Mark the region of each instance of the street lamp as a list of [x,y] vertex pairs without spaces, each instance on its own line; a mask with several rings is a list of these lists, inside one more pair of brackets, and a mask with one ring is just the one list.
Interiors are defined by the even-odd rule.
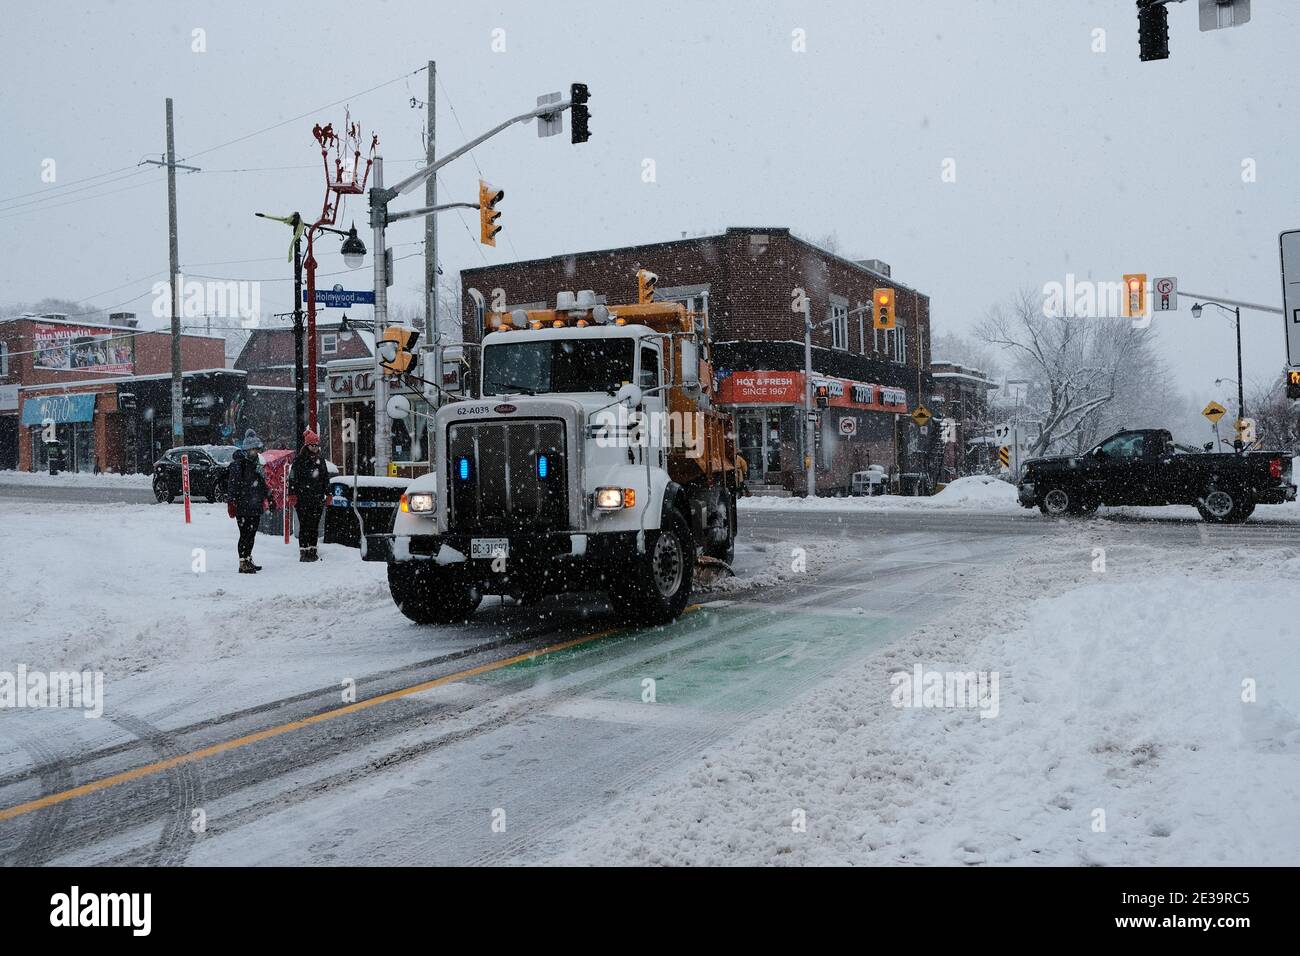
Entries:
[[358,235],[354,223],[347,234],[341,246],[341,252],[346,266],[351,269],[358,269],[363,265],[367,250],[365,245]]
[[1236,436],[1234,440],[1234,448],[1235,452],[1241,452],[1244,446],[1241,436],[1241,424],[1245,417],[1244,398],[1244,389],[1242,383],[1242,351],[1241,340],[1240,307],[1229,308],[1221,303],[1210,301],[1203,303],[1198,302],[1193,304],[1191,311],[1194,318],[1200,318],[1206,305],[1213,306],[1234,315],[1235,319],[1237,366],[1238,375],[1236,381],[1238,396],[1238,410]]

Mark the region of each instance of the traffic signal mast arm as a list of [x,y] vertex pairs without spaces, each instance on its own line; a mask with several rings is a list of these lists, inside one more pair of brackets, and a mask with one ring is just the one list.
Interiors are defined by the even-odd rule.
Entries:
[[572,100],[545,104],[525,113],[507,120],[448,154],[414,173],[391,187],[377,187],[370,191],[385,204],[398,196],[409,192],[422,184],[444,166],[461,157],[489,139],[513,125],[556,114],[572,107]]
[[458,208],[479,209],[479,203],[457,202],[410,210],[390,215],[386,218],[389,224],[411,218],[419,218],[450,209]]

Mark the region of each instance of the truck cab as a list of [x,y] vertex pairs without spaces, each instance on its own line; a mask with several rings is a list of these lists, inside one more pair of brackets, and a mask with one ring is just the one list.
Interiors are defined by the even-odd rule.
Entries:
[[582,293],[558,297],[557,308],[486,315],[474,397],[442,405],[433,416],[434,454],[431,472],[409,484],[389,534],[367,536],[366,559],[386,561],[393,599],[408,618],[428,623],[461,619],[472,613],[484,593],[498,593],[527,602],[560,591],[603,590],[623,617],[648,624],[673,620],[685,606],[700,555],[729,562],[734,545],[739,474],[729,418],[713,408],[707,357],[707,324],[673,302],[604,307]]

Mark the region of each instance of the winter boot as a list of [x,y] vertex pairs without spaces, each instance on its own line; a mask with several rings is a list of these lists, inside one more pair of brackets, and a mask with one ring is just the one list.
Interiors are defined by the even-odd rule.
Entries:
[[314,559],[310,556],[311,549],[307,547],[300,547],[300,551],[299,562],[308,562]]
[[239,569],[239,573],[245,573],[250,574],[254,573],[258,570],[257,566],[253,565],[250,559],[245,558],[240,560]]
[[248,559],[251,567],[254,572],[262,571],[262,566],[253,563],[251,557]]

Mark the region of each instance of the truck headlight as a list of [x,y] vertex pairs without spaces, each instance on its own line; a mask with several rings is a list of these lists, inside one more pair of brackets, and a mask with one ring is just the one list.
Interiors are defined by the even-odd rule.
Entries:
[[415,493],[413,494],[403,494],[401,501],[401,511],[415,513],[427,513],[434,510],[434,496],[429,493]]
[[602,487],[596,489],[593,498],[594,507],[598,510],[617,510],[634,507],[636,499],[635,490],[630,488]]

